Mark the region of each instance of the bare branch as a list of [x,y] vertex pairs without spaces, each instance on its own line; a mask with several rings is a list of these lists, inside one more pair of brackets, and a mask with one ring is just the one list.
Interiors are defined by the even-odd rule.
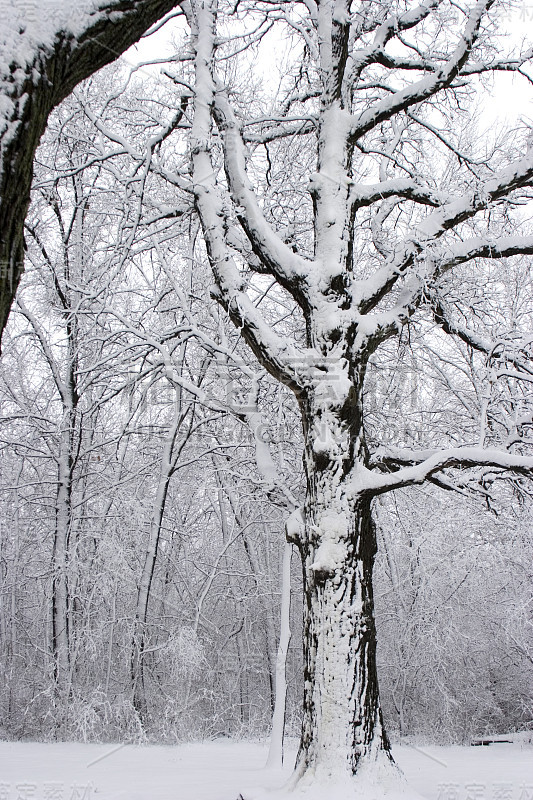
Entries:
[[351,132],[351,140],[355,141],[374,129],[383,122],[390,119],[396,114],[428,99],[444,89],[449,88],[467,62],[478,38],[483,17],[496,0],[484,0],[475,4],[471,10],[461,38],[454,51],[445,65],[435,72],[410,85],[388,97],[376,103],[353,120]]

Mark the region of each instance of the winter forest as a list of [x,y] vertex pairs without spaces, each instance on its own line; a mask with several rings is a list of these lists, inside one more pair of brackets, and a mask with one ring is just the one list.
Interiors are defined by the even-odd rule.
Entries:
[[[10,740],[177,743],[218,738],[271,740],[269,763],[280,764],[284,734],[300,741],[296,767],[286,791],[297,795],[317,781],[334,800],[333,787],[367,774],[402,783],[394,759],[395,741],[467,745],[475,738],[531,730],[533,690],[532,557],[533,393],[533,28],[521,3],[505,0],[183,0],[44,1],[18,0],[1,11],[8,22],[0,34],[0,309],[3,332],[0,365],[0,739]],[[506,92],[520,99],[520,107],[498,108]]]

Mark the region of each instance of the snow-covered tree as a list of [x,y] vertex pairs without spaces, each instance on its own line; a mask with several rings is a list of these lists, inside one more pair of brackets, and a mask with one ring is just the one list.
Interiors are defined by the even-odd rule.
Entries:
[[[104,103],[103,80],[94,79],[53,113],[36,159],[33,201],[26,223],[26,270],[5,336],[0,385],[0,446],[2,450],[0,547],[7,566],[1,577],[15,598],[2,618],[13,637],[2,637],[0,664],[10,691],[6,698],[5,730],[93,738],[104,735],[165,737],[266,731],[272,704],[278,574],[270,575],[269,564],[277,565],[283,518],[264,496],[278,481],[275,465],[264,462],[269,449],[260,436],[266,425],[256,407],[264,382],[276,399],[279,390],[261,368],[243,365],[244,345],[216,303],[203,297],[208,265],[198,263],[198,221],[169,214],[164,201],[173,190],[118,147],[109,159],[101,135],[88,117]],[[132,97],[117,80],[109,118],[126,133],[139,152],[162,126],[149,106],[131,116]],[[38,587],[12,577],[32,569],[43,577]],[[280,497],[293,509],[290,489],[280,480]],[[24,671],[14,666],[24,658]]]
[[[373,504],[380,495],[427,482],[446,490],[487,495],[497,477],[532,475],[531,402],[523,387],[531,383],[532,318],[517,308],[511,319],[497,313],[510,262],[533,252],[533,240],[525,209],[533,182],[532,130],[525,124],[501,137],[476,134],[476,95],[486,99],[485,82],[496,73],[515,73],[529,87],[530,47],[501,55],[500,26],[511,4],[480,0],[463,8],[446,0],[428,0],[420,4],[390,0],[279,0],[192,0],[182,6],[192,34],[166,71],[175,86],[179,126],[165,123],[164,132],[139,155],[102,116],[85,110],[100,132],[137,160],[140,169],[172,163],[165,172],[179,199],[194,200],[215,282],[212,292],[265,370],[295,393],[303,422],[306,499],[287,521],[287,534],[301,552],[304,578],[304,714],[300,750],[291,789],[320,797],[351,797],[373,782],[376,796],[389,781],[399,782],[382,719],[376,667],[376,635],[372,576],[377,543]],[[449,426],[425,383],[411,411],[420,424],[398,424],[406,383],[397,386],[394,400],[372,380],[392,362],[402,371],[405,340],[416,337],[422,353],[431,354],[431,369],[460,400],[472,374],[475,388]],[[17,124],[6,127],[6,142],[27,170],[34,146],[32,136],[16,140]],[[13,269],[22,252],[21,237],[5,234],[5,281],[14,289]],[[449,339],[470,359],[472,370],[453,376],[440,365],[451,362]],[[18,222],[26,207],[14,204],[3,169],[2,198]],[[5,118],[17,119],[16,102]]]
[[[396,773],[379,703],[372,576],[377,544],[372,501],[388,492],[428,481],[453,490],[468,481],[467,467],[477,468],[475,480],[511,472],[531,476],[533,464],[524,435],[532,418],[521,394],[519,434],[502,439],[487,424],[486,404],[482,406],[474,439],[470,428],[421,432],[417,446],[379,430],[369,442],[364,401],[365,381],[391,340],[400,340],[418,325],[430,348],[436,344],[435,324],[480,355],[493,380],[531,381],[531,318],[524,330],[477,310],[484,302],[473,277],[485,282],[490,262],[504,281],[505,259],[533,252],[531,229],[513,209],[528,199],[533,180],[533,149],[530,130],[524,125],[508,143],[464,136],[464,127],[483,76],[500,71],[525,72],[531,49],[498,56],[494,37],[503,9],[492,0],[471,3],[466,9],[434,0],[419,5],[326,0],[284,4],[240,3],[234,8],[212,0],[195,0],[190,17],[195,60],[194,109],[190,138],[193,189],[216,285],[215,294],[264,368],[296,393],[303,421],[307,491],[302,524],[288,525],[305,567],[304,715],[301,745],[292,785],[296,792],[317,782],[330,798],[357,791],[371,769],[385,780]],[[258,46],[275,23],[292,42],[276,96],[260,80],[245,45]],[[291,339],[278,321],[286,312],[284,303],[259,306],[271,281],[300,310],[301,332]],[[285,140],[306,139],[300,181]],[[243,84],[244,65],[229,67],[245,50],[251,79]],[[306,175],[311,152],[316,164]]]

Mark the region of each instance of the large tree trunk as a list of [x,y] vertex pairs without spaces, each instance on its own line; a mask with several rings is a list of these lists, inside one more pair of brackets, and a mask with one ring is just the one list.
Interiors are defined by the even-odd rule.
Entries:
[[[381,761],[383,769],[398,777],[382,720],[376,666],[376,638],[372,578],[376,547],[376,535],[369,498],[358,494],[358,476],[365,470],[360,391],[353,381],[347,392],[340,382],[334,394],[325,397],[323,388],[301,402],[306,442],[305,458],[307,487],[303,529],[297,541],[302,558],[304,585],[304,700],[302,737],[293,785],[313,780],[338,782],[364,770],[365,763]],[[321,386],[336,387],[334,379]]]
[[376,634],[373,603],[372,574],[375,551],[374,529],[368,502],[364,501],[347,517],[337,511],[325,512],[317,524],[309,520],[302,550],[304,569],[305,616],[304,630],[305,656],[304,720],[299,760],[299,768],[319,767],[334,772],[339,767],[354,774],[360,762],[368,758],[375,759],[382,753],[389,754],[389,745],[382,721],[376,669]]

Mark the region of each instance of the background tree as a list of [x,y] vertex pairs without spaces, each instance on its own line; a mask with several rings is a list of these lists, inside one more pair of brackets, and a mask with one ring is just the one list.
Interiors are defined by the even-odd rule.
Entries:
[[522,557],[530,546],[528,528],[529,514],[513,495],[500,496],[498,514],[471,513],[472,500],[458,498],[451,504],[441,491],[418,488],[400,492],[396,498],[380,503],[378,518],[379,556],[376,569],[376,606],[379,637],[378,664],[385,715],[389,725],[402,736],[428,740],[471,742],[473,738],[498,730],[511,730],[515,725],[527,727],[531,697],[530,627],[520,622],[529,603],[529,566]]
[[[495,57],[489,40],[499,7],[487,1],[464,11],[442,1],[400,10],[395,5],[339,2],[225,5],[199,1],[186,9],[193,38],[184,40],[170,68],[167,94],[146,103],[99,104],[79,94],[85,114],[99,132],[97,161],[113,163],[126,206],[113,273],[133,281],[115,296],[108,293],[97,320],[134,369],[139,393],[172,375],[172,382],[199,398],[196,358],[190,375],[175,375],[167,343],[190,337],[224,358],[205,408],[223,408],[220,395],[231,351],[188,315],[189,303],[178,303],[187,325],[176,324],[180,244],[178,218],[191,219],[191,198],[201,220],[223,324],[231,318],[266,371],[295,394],[303,420],[307,493],[300,525],[288,525],[303,558],[305,606],[305,688],[302,744],[295,781],[351,782],[377,761],[396,778],[382,724],[377,686],[372,571],[376,547],[376,497],[424,483],[497,502],[496,480],[515,472],[513,490],[522,503],[528,494],[520,476],[530,475],[531,407],[524,383],[530,382],[530,318],[524,312],[528,273],[517,284],[512,316],[498,312],[505,291],[501,264],[508,273],[533,246],[526,218],[515,206],[527,202],[533,172],[527,125],[505,141],[465,142],[464,126],[455,123],[480,75],[501,70],[522,73],[531,53]],[[265,533],[261,505],[250,484],[264,481],[249,411],[239,415],[249,432],[230,443],[227,429],[210,429],[208,446],[194,444],[187,465],[203,515],[187,517],[188,551],[174,526],[161,544],[152,597],[161,603],[145,654],[152,707],[159,691],[173,726],[194,707],[196,728],[230,730],[238,707],[242,731],[257,723],[250,675],[262,674],[269,707],[272,678],[250,661],[254,653],[272,665],[272,636],[257,625],[257,606],[247,603],[258,587],[259,535]],[[125,415],[113,463],[128,485],[128,493],[114,492],[105,509],[121,508],[123,520],[90,564],[104,571],[104,553],[112,550],[133,590],[109,582],[105,687],[124,682],[123,663],[113,657],[132,642],[137,577],[143,560],[128,534],[139,535],[153,484],[147,481],[155,452],[154,411],[135,400]],[[251,54],[267,50],[279,30],[293,38],[280,83],[260,85]],[[406,563],[412,586],[405,603],[414,615],[422,581],[417,567],[420,549],[413,535],[385,538],[398,572]],[[223,661],[208,664],[222,691],[216,698],[203,692],[197,668],[212,645]],[[188,289],[198,312],[209,286],[201,273],[203,254],[199,245],[186,251],[200,283]],[[392,691],[403,733],[409,687],[404,674]],[[115,355],[108,360],[110,381],[124,389]],[[245,397],[258,367],[246,368],[242,378]],[[511,635],[527,655],[521,623]],[[210,481],[198,476],[205,461],[211,464]],[[172,504],[177,508],[184,497],[170,486]],[[172,700],[185,687],[185,709]],[[245,72],[256,82],[253,95],[242,77]],[[279,502],[280,485],[271,487],[271,502]],[[155,328],[156,307],[161,310],[162,333]],[[402,378],[411,371],[418,376],[415,384]],[[141,290],[144,278],[157,297]],[[273,391],[259,392],[259,405]],[[131,515],[130,488],[137,501]]]
[[[278,480],[271,468],[266,483],[256,454],[267,447],[248,420],[254,409],[246,399],[253,378],[253,403],[259,393],[279,397],[234,351],[238,340],[213,302],[204,301],[205,268],[195,254],[198,226],[163,203],[169,191],[164,185],[145,193],[154,176],[114,143],[109,154],[87,116],[89,100],[99,108],[108,102],[95,80],[53,114],[49,133],[37,156],[34,204],[27,222],[28,264],[16,311],[6,333],[2,388],[2,510],[3,598],[9,598],[2,641],[2,664],[9,690],[3,716],[7,734],[84,737],[170,737],[265,732],[271,714],[280,541],[274,534],[282,525],[279,509],[264,496]],[[148,110],[144,118],[128,116],[133,101],[118,81],[112,116],[121,121],[144,163],[144,145],[161,127]],[[255,410],[254,426],[264,427]],[[56,629],[64,639],[60,652]],[[279,402],[270,416],[279,417]],[[55,544],[60,537],[62,559]]]

